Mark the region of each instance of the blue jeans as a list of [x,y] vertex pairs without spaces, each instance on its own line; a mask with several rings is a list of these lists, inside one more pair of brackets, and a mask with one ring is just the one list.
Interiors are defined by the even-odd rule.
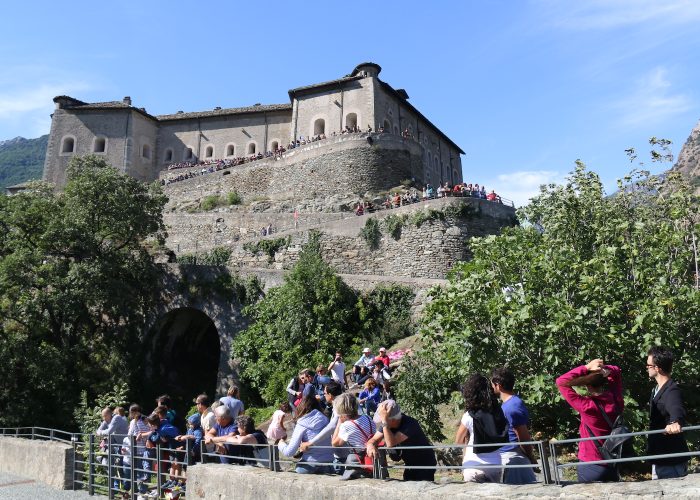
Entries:
[[333,471],[331,467],[326,465],[300,464],[297,464],[295,469],[296,473],[301,474],[331,474]]
[[688,463],[683,461],[683,463],[666,465],[667,464],[654,464],[652,470],[652,479],[668,479],[688,476]]

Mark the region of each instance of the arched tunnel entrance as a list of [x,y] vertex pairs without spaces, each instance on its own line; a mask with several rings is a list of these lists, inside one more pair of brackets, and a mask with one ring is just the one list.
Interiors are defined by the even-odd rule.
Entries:
[[146,408],[159,395],[168,394],[172,397],[174,408],[183,416],[193,404],[192,399],[203,392],[213,398],[216,390],[221,348],[218,331],[214,323],[205,313],[193,308],[179,308],[165,314],[152,329],[146,342],[148,349],[144,368],[143,391]]

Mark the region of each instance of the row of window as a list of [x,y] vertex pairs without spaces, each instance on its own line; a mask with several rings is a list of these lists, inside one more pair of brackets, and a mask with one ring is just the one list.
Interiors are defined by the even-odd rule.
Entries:
[[[235,144],[227,144],[225,147],[225,157],[231,157],[240,156],[242,153],[237,148]],[[207,145],[204,149],[204,159],[212,159],[217,158],[214,145]],[[252,141],[247,144],[244,150],[246,155],[253,155],[258,153],[258,147],[256,142]],[[182,158],[183,161],[189,161],[195,159],[194,150],[192,147],[188,146],[184,150]],[[173,148],[167,148],[164,153],[164,162],[167,163],[175,161],[174,151]],[[270,151],[275,151],[280,145],[279,140],[275,140],[270,143]]]
[[[66,136],[61,139],[60,154],[64,155],[74,154],[76,150],[76,139],[72,136]],[[107,138],[103,137],[97,137],[93,139],[91,152],[97,154],[103,154],[107,152]],[[141,156],[143,159],[150,160],[152,156],[152,149],[150,144],[143,144],[141,148]],[[127,140],[131,143],[131,138]]]

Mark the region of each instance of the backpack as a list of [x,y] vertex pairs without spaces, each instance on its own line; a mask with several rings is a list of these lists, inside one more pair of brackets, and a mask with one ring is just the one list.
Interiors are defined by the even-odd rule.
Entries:
[[[594,403],[608,425],[611,429],[609,435],[612,436],[603,441],[599,440],[594,441],[597,449],[601,456],[605,460],[609,460],[632,456],[633,454],[633,436],[619,437],[615,436],[619,434],[626,434],[632,432],[624,422],[622,413],[621,411],[613,423],[595,398]],[[585,426],[591,437],[597,437],[586,424]],[[619,464],[611,464],[616,466]]]
[[477,444],[500,443],[494,446],[480,446],[474,449],[475,454],[486,453],[496,451],[509,442],[508,429],[508,423],[500,406],[496,406],[490,413],[483,410],[471,411],[469,413],[473,420],[473,431],[474,435],[473,444]]

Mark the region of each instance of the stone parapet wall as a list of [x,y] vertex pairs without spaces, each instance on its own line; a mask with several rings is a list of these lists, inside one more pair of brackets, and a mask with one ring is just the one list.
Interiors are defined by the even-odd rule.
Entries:
[[[289,247],[281,249],[271,258],[266,254],[253,255],[240,244],[232,246],[234,250],[230,263],[235,266],[257,268],[290,269],[296,261],[302,246],[308,239],[310,229],[321,231],[320,242],[323,258],[340,273],[359,275],[375,275],[401,277],[443,279],[454,264],[459,261],[468,260],[471,256],[467,242],[468,237],[496,234],[505,226],[512,225],[514,213],[512,208],[486,201],[467,198],[459,199],[448,198],[375,213],[360,217],[354,216],[316,228],[308,228],[274,234],[273,238],[288,236],[292,239]],[[419,227],[409,221],[403,226],[400,237],[397,241],[383,230],[379,248],[372,250],[360,235],[361,229],[371,217],[380,220],[391,215],[411,215],[417,211],[426,209],[441,210],[454,203],[468,203],[476,213],[471,217],[455,219],[448,216],[443,220],[434,219],[425,222]]]
[[62,443],[11,437],[0,437],[0,471],[18,475],[36,480],[58,489],[69,489],[72,487],[74,447]]
[[[180,204],[200,199],[210,194],[225,194],[235,190],[246,200],[261,197],[280,200],[304,200],[315,199],[340,193],[352,193],[357,195],[398,186],[401,180],[413,177],[422,182],[422,147],[414,141],[387,134],[349,134],[316,142],[288,152],[279,160],[265,159],[166,185],[165,192],[171,199],[170,204]],[[176,175],[181,171],[175,170],[160,176]]]
[[563,499],[640,498],[674,498],[694,499],[700,497],[700,477],[692,474],[683,479],[636,482],[581,484],[573,484],[564,486],[536,484],[515,486],[502,484],[454,483],[438,484],[430,482],[409,482],[362,479],[342,482],[338,476],[314,475],[304,475],[286,472],[274,472],[256,467],[206,464],[193,466],[188,469],[187,498],[200,499],[217,499],[256,500],[262,498],[270,500],[314,500],[318,499],[351,500],[384,498],[388,499],[399,498],[403,500],[423,500],[427,498],[438,500],[448,500],[482,498],[516,499],[529,498],[545,500]]

